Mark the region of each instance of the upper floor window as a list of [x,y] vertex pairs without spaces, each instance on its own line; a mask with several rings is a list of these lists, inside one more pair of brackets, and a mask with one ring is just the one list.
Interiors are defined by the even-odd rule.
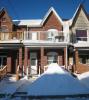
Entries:
[[76,30],[76,40],[79,41],[87,41],[87,30]]
[[52,41],[54,41],[56,36],[58,36],[58,30],[54,29],[49,29],[47,32],[47,40]]

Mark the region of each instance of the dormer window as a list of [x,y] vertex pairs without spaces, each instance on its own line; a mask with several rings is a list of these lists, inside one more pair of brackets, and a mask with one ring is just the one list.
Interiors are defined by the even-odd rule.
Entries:
[[77,42],[80,41],[87,41],[87,30],[80,29],[82,30],[78,29],[80,30],[76,30],[76,38]]

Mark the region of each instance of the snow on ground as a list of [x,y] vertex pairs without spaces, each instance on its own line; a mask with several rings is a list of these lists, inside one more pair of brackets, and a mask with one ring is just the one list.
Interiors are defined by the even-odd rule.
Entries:
[[88,89],[81,84],[78,79],[76,79],[70,74],[59,66],[58,64],[54,63],[52,65],[51,63],[48,67],[47,71],[46,71],[35,81],[30,85],[29,84],[28,91],[28,96],[44,96],[53,95],[51,96],[60,95],[69,95],[80,94],[84,94],[88,93]]
[[15,81],[12,81],[11,78],[10,80],[8,76],[7,78],[2,80],[0,83],[0,94],[13,94],[17,89],[18,88],[23,84],[25,84],[23,83],[27,80],[24,78],[18,81],[13,80]]
[[88,89],[89,87],[89,72],[84,72],[86,73],[83,73],[79,75],[78,74],[78,78],[82,84],[84,84]]

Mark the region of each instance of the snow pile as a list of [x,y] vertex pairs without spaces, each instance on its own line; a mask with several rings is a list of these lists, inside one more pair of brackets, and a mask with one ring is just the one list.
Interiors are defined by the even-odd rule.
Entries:
[[87,93],[87,88],[84,87],[79,81],[79,80],[74,78],[73,76],[63,69],[58,65],[56,63],[52,63],[54,64],[49,65],[47,71],[46,71],[35,81],[30,85],[29,84],[28,91],[28,96],[52,96],[59,95],[57,96],[64,95],[70,95],[83,94]]
[[89,88],[89,72],[84,72],[86,73],[82,73],[81,75],[78,75],[78,79],[81,80],[79,81]]

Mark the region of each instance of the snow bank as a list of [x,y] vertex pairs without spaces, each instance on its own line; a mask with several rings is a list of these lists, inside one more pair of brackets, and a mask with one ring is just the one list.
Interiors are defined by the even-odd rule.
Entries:
[[82,75],[78,75],[78,78],[80,81],[82,83],[87,87],[89,88],[89,72],[85,72],[85,73],[80,74]]
[[0,84],[0,93],[3,94],[13,94],[15,91],[16,93],[16,91],[20,86],[26,82],[26,79],[24,78],[20,80],[15,82],[16,81],[12,82],[11,80],[6,81],[8,80],[2,80]]
[[55,63],[54,63],[50,65],[49,64],[47,71],[46,71],[35,81],[30,85],[29,84],[28,91],[28,96],[46,96],[53,95],[51,96],[60,95],[70,95],[79,94],[83,94],[87,93],[87,88],[86,88],[79,82],[80,81],[76,79],[70,74]]

